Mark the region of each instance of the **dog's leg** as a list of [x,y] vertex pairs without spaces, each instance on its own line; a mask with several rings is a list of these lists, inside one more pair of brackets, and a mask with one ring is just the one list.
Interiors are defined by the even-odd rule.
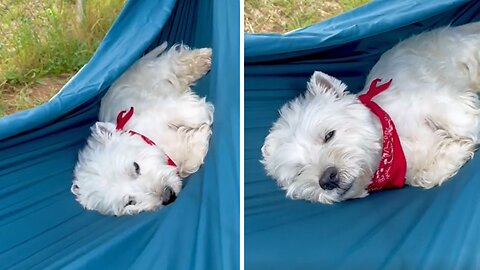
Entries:
[[192,85],[198,80],[202,77],[210,70],[211,64],[212,50],[209,48],[195,49],[191,50],[183,46],[177,46],[179,47],[174,47],[168,52],[171,54],[171,58],[170,63],[176,76],[178,81],[181,85],[183,89],[187,88]]
[[208,150],[209,142],[210,137],[212,132],[210,126],[205,124],[197,128],[193,129],[179,128],[177,134],[179,143],[177,147],[175,161],[177,164],[180,177],[186,177],[191,174],[195,173],[203,163]]
[[445,181],[454,176],[458,171],[467,161],[473,157],[475,148],[475,144],[470,138],[453,138],[444,131],[439,130],[435,132],[435,137],[440,138],[436,148],[432,150],[424,161],[415,168],[411,179],[408,184],[425,188],[431,188],[435,186],[440,185]]
[[[438,100],[433,105],[428,111],[428,115],[425,118],[425,127],[432,132],[429,141],[433,144],[425,159],[417,159],[418,165],[414,170],[412,177],[411,185],[429,188],[439,185],[453,176],[467,161],[473,157],[474,151],[479,142],[480,130],[480,106],[477,94],[467,91],[460,93],[453,93]],[[447,108],[448,114],[443,110],[437,108]]]
[[148,66],[148,68],[154,67],[155,69],[164,68],[167,66],[173,67],[173,70],[178,79],[183,81],[184,84],[189,86],[193,84],[210,70],[212,54],[212,49],[208,48],[195,49],[191,49],[187,46],[181,45],[179,44],[172,47],[166,52],[167,45],[166,41],[141,58],[139,63],[143,66]]
[[185,177],[197,171],[201,165],[207,152],[211,133],[211,127],[213,120],[213,113],[214,109],[213,105],[205,101],[205,99],[200,99],[191,92],[184,94],[183,99],[179,102],[178,107],[183,108],[173,114],[169,124],[172,129],[176,130],[175,146],[172,150],[172,154],[174,153],[174,160],[177,164],[180,176]]
[[[469,91],[466,91],[462,93],[452,93],[450,97],[443,98],[443,100],[433,103],[425,119],[425,123],[433,132],[444,131],[449,137],[458,139],[467,138],[478,144],[480,141],[480,102],[477,94]],[[444,108],[449,111],[446,114],[444,110],[437,108]]]
[[191,92],[183,94],[184,95],[177,105],[178,108],[185,108],[183,109],[179,109],[174,113],[170,119],[169,123],[170,127],[177,129],[183,127],[189,129],[196,129],[201,126],[206,125],[210,126],[213,121],[213,117],[214,109],[213,105],[205,100],[205,98],[200,98]]
[[142,83],[142,88],[147,89],[154,89],[161,92],[166,91],[170,92],[173,89],[164,85],[166,82],[176,90],[182,92],[191,91],[190,87],[210,70],[211,65],[212,51],[210,48],[193,49],[183,45],[175,45],[165,52],[166,42],[153,50],[143,57],[123,75],[130,85],[133,82],[138,81]]

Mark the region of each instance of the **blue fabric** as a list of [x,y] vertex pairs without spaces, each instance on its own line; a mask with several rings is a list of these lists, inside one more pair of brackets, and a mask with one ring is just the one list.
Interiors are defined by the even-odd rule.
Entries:
[[400,40],[429,29],[448,24],[458,25],[480,19],[480,1],[432,1],[390,0],[386,1],[375,1],[351,12],[285,35],[271,34],[245,35],[245,42],[245,205],[245,269],[480,269],[480,263],[480,172],[480,157],[478,152],[473,160],[469,161],[453,179],[439,187],[430,190],[408,187],[403,189],[379,192],[363,199],[347,201],[333,206],[286,199],[284,191],[280,190],[272,179],[266,176],[263,167],[260,163],[261,153],[260,149],[271,125],[278,117],[278,110],[284,103],[305,91],[308,79],[315,70],[321,70],[345,81],[353,93],[362,88],[366,76],[381,54],[392,47]]
[[[63,89],[52,101],[37,108],[0,119],[0,269],[238,269],[239,265],[239,23],[239,2],[224,0],[201,0],[189,1],[158,0],[154,1],[128,1],[126,5],[91,60]],[[213,47],[212,70],[195,88],[215,105],[215,119],[210,149],[203,167],[186,181],[185,188],[174,203],[159,211],[124,217],[111,217],[84,210],[74,199],[69,190],[78,151],[85,143],[91,125],[96,121],[101,97],[115,79],[143,54],[165,40],[184,43],[193,47]]]

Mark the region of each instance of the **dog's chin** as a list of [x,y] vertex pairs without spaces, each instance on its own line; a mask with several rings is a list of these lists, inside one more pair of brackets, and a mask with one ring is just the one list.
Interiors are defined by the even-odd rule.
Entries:
[[163,203],[159,200],[157,201],[148,203],[141,206],[132,206],[126,207],[122,209],[119,212],[112,214],[116,216],[129,215],[133,215],[138,214],[142,212],[147,212],[157,210],[163,207]]
[[368,195],[367,191],[363,189],[357,190],[352,183],[346,187],[336,188],[330,191],[327,191],[320,188],[318,199],[314,202],[325,204],[332,204],[341,202],[353,199],[362,198]]
[[113,202],[103,200],[93,201],[87,201],[83,198],[77,197],[76,199],[85,209],[98,212],[99,213],[105,215],[115,216],[132,215],[138,214],[142,212],[148,211],[152,211],[157,210],[161,208],[165,205],[161,200],[152,200],[147,202],[143,202],[139,205],[126,206],[122,204],[116,204]]
[[332,204],[351,199],[360,198],[364,197],[368,195],[366,188],[360,181],[343,179],[337,187],[331,190],[326,190],[321,188],[316,181],[294,181],[282,188],[287,191],[287,198],[305,200],[317,203],[328,204]]
[[311,202],[327,204],[331,204],[342,201],[342,195],[338,188],[331,190],[325,190],[320,187],[315,181],[293,181],[289,185],[282,187],[286,192],[286,196],[291,199],[298,200],[306,200]]
[[362,186],[359,182],[353,181],[355,182],[352,182],[348,188],[348,189],[343,190],[340,195],[342,199],[341,201],[366,197],[368,194],[367,187],[363,185]]
[[[143,199],[140,199],[139,204],[133,205],[125,206],[123,202],[119,203],[116,201],[107,200],[106,197],[100,197],[93,194],[89,194],[91,195],[86,197],[82,195],[76,196],[76,200],[86,209],[98,212],[104,215],[120,216],[125,215],[132,215],[147,211],[154,211],[172,203],[176,200],[177,196],[177,192],[168,186],[160,197],[156,198],[151,198],[153,196],[145,195]],[[104,195],[109,191],[99,192]]]
[[331,190],[325,190],[319,187],[319,191],[320,195],[318,196],[318,200],[315,202],[326,204],[331,204],[344,201],[346,200],[355,198],[355,194],[357,193],[354,187],[354,183],[352,182],[346,182],[348,183],[343,183],[338,186],[338,187]]

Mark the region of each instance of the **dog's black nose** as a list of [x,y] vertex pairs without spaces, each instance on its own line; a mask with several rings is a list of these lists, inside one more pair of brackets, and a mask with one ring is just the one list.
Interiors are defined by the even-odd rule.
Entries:
[[337,168],[333,167],[328,167],[323,173],[320,178],[319,180],[319,184],[323,190],[331,190],[335,188],[338,188],[338,184],[339,180]]
[[171,187],[166,187],[162,195],[162,205],[166,205],[170,204],[175,201],[177,197],[175,193]]

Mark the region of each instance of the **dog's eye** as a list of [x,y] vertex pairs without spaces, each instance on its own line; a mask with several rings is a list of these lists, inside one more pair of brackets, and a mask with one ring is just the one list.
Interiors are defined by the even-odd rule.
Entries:
[[138,163],[136,162],[133,163],[135,169],[135,173],[138,175],[140,175],[140,167]]
[[299,176],[304,172],[305,168],[304,166],[300,164],[301,165],[297,165],[296,168],[297,173],[296,176],[297,177]]
[[136,200],[132,197],[129,197],[129,199],[127,203],[126,202],[125,207],[129,206],[134,205],[136,204]]
[[329,132],[325,135],[324,142],[326,143],[332,139],[335,134],[335,130],[333,130]]

